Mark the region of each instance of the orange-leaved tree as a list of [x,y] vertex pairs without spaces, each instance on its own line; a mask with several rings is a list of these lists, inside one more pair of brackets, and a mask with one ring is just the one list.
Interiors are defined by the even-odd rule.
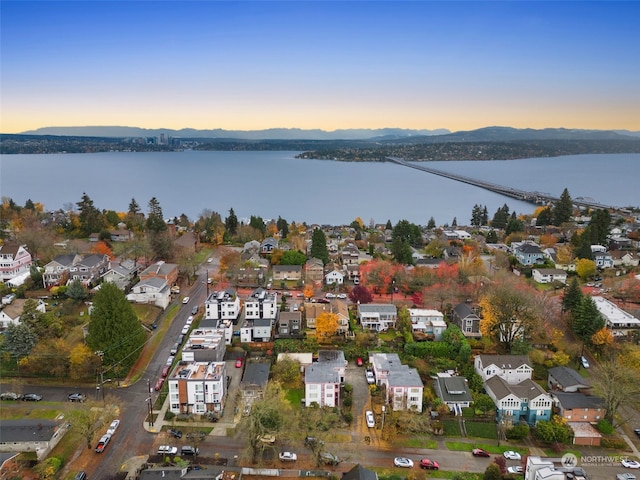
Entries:
[[314,286],[308,283],[304,286],[303,293],[303,295],[305,299],[309,299],[312,298],[315,292],[314,291]]
[[316,335],[319,342],[321,342],[331,337],[336,334],[339,326],[338,317],[336,314],[329,312],[321,312],[316,318]]
[[112,260],[115,258],[111,249],[104,241],[99,241],[92,247],[92,252],[101,255],[106,255]]

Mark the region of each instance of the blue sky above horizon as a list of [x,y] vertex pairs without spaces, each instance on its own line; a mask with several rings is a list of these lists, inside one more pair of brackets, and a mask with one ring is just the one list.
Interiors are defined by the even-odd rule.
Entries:
[[124,1],[0,1],[0,132],[15,133],[50,126],[116,125],[148,128],[256,130],[270,128],[336,129],[353,128],[395,128],[467,130],[493,125],[527,128],[551,127],[640,130],[640,30],[636,24],[640,15],[639,2],[385,1],[323,2]]

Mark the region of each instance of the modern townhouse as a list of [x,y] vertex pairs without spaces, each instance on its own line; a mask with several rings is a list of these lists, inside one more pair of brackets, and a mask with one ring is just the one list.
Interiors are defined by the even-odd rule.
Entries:
[[479,374],[485,382],[494,376],[498,376],[504,380],[509,384],[518,384],[527,379],[531,379],[533,371],[532,365],[527,355],[486,355],[485,354],[475,356],[474,361],[474,371]]
[[208,412],[222,413],[225,404],[226,392],[226,362],[191,362],[186,365],[178,365],[168,378],[168,389],[169,410],[175,414],[204,414]]
[[358,304],[357,309],[358,318],[362,327],[376,332],[388,330],[390,328],[395,328],[397,320],[397,309],[395,305],[391,304]]

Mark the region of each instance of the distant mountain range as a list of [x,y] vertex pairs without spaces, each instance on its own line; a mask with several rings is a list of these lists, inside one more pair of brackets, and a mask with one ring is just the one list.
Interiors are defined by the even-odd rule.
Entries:
[[406,143],[475,142],[531,141],[542,140],[617,140],[640,138],[640,131],[610,130],[591,130],[556,128],[537,129],[520,129],[494,126],[468,131],[451,132],[447,129],[425,130],[418,130],[394,128],[372,129],[345,129],[332,131],[277,128],[264,130],[246,131],[215,129],[208,130],[184,129],[179,130],[167,129],[147,129],[135,127],[107,126],[87,126],[83,127],[47,127],[25,132],[20,135],[40,135],[86,137],[130,138],[135,137],[158,137],[162,135],[175,138],[190,139],[205,139],[251,141],[270,140],[309,140],[320,141],[353,140],[386,143],[394,143],[398,141]]

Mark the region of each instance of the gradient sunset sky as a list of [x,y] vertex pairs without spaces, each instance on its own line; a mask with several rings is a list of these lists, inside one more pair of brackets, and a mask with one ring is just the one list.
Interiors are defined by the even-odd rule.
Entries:
[[640,2],[488,2],[374,1],[338,2],[106,1],[0,1],[0,133],[17,133],[48,126],[116,125],[148,128],[256,130],[270,128],[334,129],[394,127],[398,128],[466,130],[495,125],[529,128],[640,129]]

